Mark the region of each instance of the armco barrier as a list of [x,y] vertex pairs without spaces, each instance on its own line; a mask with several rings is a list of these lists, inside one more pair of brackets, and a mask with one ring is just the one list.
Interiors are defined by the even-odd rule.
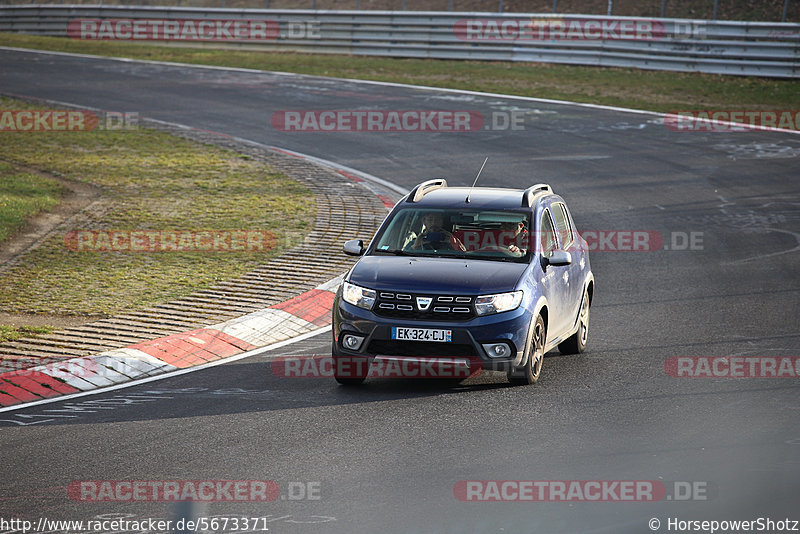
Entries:
[[577,15],[429,12],[280,10],[81,5],[0,5],[0,31],[65,37],[71,20],[74,36],[78,19],[175,20],[248,20],[270,21],[269,37],[244,39],[233,36],[208,43],[189,38],[193,45],[234,47],[377,56],[541,62],[789,78],[800,78],[800,23],[711,21],[679,19],[649,19]]

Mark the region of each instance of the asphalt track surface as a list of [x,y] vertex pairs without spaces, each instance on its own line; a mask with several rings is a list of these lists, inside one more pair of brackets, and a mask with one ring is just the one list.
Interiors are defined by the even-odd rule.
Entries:
[[[222,366],[110,393],[0,414],[0,518],[89,520],[94,517],[167,518],[175,511],[169,502],[89,503],[68,499],[65,487],[81,480],[275,480],[283,496],[272,503],[211,503],[203,514],[262,517],[271,532],[651,532],[647,522],[658,517],[665,532],[670,518],[684,520],[800,519],[800,382],[795,378],[674,378],[665,372],[665,361],[674,356],[798,356],[800,269],[800,136],[773,132],[673,132],[653,115],[513,99],[307,77],[157,65],[2,50],[0,91],[141,115],[223,133],[328,159],[408,187],[428,178],[445,176],[451,184],[469,184],[485,156],[490,157],[480,185],[519,187],[546,181],[567,200],[580,231],[653,230],[664,242],[649,252],[596,251],[591,258],[596,284],[587,353],[577,356],[548,355],[538,385],[511,388],[501,374],[485,374],[457,385],[433,380],[369,379],[361,389],[342,388],[325,378],[287,379],[272,373],[271,357],[328,353],[330,333]],[[450,110],[524,114],[524,128],[453,133],[280,132],[269,124],[274,111],[327,109]],[[660,480],[672,495],[656,502],[460,502],[453,488],[464,480]],[[292,481],[319,487],[319,499],[290,500]],[[674,482],[697,483],[705,499],[678,500]],[[691,248],[682,246],[690,233],[703,237]]]

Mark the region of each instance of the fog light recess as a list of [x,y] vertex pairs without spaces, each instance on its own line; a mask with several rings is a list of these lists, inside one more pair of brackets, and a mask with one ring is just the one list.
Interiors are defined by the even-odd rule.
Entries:
[[363,337],[350,334],[345,334],[342,338],[342,344],[344,348],[353,351],[357,351],[360,349],[364,339]]
[[487,344],[483,344],[483,347],[489,357],[494,358],[505,358],[511,356],[511,349],[508,344],[504,343],[491,343]]

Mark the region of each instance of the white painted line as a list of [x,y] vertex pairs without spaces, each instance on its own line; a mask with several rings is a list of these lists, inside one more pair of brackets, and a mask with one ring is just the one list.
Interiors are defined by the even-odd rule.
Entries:
[[[409,190],[393,183],[356,169],[321,158],[278,147],[267,145],[261,145],[265,147],[281,150],[321,165],[330,167],[345,172],[381,185],[403,195],[409,194]],[[252,142],[239,138],[235,139],[245,142]]]
[[140,379],[133,381],[101,388],[90,391],[86,391],[43,400],[0,408],[0,413],[10,411],[23,409],[40,405],[69,400],[76,398],[105,393],[165,379],[229,363],[260,354],[260,353],[278,349],[315,336],[331,330],[329,325],[285,341],[280,342],[223,359],[193,367],[172,371],[155,376]]

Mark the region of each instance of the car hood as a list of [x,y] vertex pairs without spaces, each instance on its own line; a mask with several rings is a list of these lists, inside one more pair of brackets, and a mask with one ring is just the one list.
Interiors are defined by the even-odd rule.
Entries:
[[513,291],[529,264],[497,261],[477,260],[461,260],[449,258],[431,258],[376,256],[365,256],[354,266],[348,278],[350,282],[376,290],[403,291],[419,293],[430,292],[461,294],[487,294]]

